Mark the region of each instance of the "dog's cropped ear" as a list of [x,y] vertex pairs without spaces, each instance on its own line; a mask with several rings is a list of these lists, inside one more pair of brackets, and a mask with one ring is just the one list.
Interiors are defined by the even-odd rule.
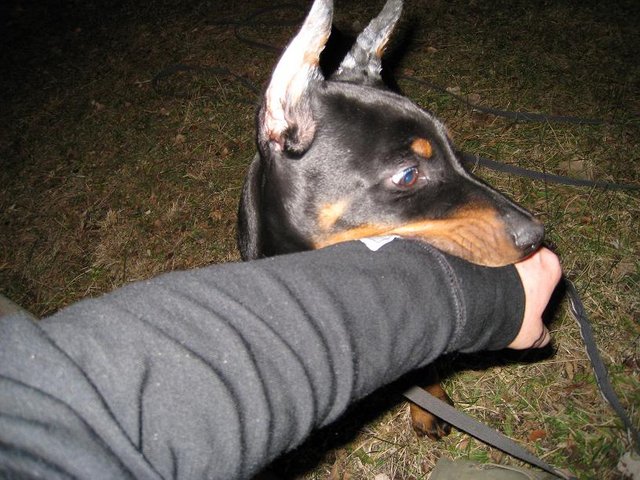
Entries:
[[263,256],[262,207],[261,197],[262,195],[263,167],[262,160],[257,153],[251,163],[244,183],[238,210],[237,239],[237,244],[243,261],[253,260]]
[[400,17],[403,4],[403,0],[388,0],[380,13],[369,24],[357,38],[351,50],[345,57],[338,69],[332,76],[332,80],[376,86],[382,84],[381,71],[381,59],[386,45],[396,24]]
[[282,151],[287,151],[297,154],[303,153],[310,145],[315,133],[315,126],[311,108],[310,90],[324,81],[319,65],[319,57],[330,35],[333,10],[333,0],[315,0],[309,13],[299,32],[286,49],[273,72],[258,119],[258,139],[261,148],[267,147]]

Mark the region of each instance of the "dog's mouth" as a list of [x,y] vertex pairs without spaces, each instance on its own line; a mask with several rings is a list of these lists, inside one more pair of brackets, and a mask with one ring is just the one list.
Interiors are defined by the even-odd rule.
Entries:
[[515,263],[527,257],[539,247],[543,239],[543,224],[532,218],[522,222],[516,227],[507,223],[497,212],[489,208],[459,210],[454,216],[443,219],[429,219],[416,221],[400,225],[365,225],[325,235],[314,242],[314,247],[319,248],[346,241],[381,235],[397,235],[401,237],[420,240],[430,244],[443,251],[479,265],[497,267]]

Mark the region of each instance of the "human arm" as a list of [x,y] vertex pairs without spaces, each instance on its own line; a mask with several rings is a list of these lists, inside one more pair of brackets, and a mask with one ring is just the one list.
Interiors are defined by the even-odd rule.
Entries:
[[446,352],[502,348],[511,342],[520,328],[525,299],[515,268],[485,269],[445,255],[428,246],[410,241],[395,241],[374,253],[357,241],[309,253],[167,274],[149,281],[132,284],[104,297],[79,303],[37,324],[16,317],[1,323],[0,342],[0,464],[13,471],[43,472],[50,479],[56,471],[81,478],[248,478],[275,457],[299,444],[311,430],[337,418],[350,403]]

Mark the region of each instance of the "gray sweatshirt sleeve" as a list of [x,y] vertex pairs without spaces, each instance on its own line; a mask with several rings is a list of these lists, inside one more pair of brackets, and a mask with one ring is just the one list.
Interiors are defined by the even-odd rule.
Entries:
[[355,400],[446,352],[504,348],[516,335],[522,319],[524,296],[515,268],[481,268],[459,260],[417,242],[395,240],[374,253],[357,241],[312,252],[166,274],[148,281],[131,284],[103,297],[82,301],[38,323],[16,315],[0,321],[0,473],[19,478],[154,478],[219,479],[249,478],[277,456],[299,444],[311,430],[334,420]]

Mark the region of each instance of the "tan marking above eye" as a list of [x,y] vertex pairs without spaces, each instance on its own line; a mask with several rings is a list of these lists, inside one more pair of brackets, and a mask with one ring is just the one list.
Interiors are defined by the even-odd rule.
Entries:
[[411,150],[418,155],[425,158],[430,158],[433,152],[431,144],[429,141],[423,138],[417,138],[412,142],[411,146]]

